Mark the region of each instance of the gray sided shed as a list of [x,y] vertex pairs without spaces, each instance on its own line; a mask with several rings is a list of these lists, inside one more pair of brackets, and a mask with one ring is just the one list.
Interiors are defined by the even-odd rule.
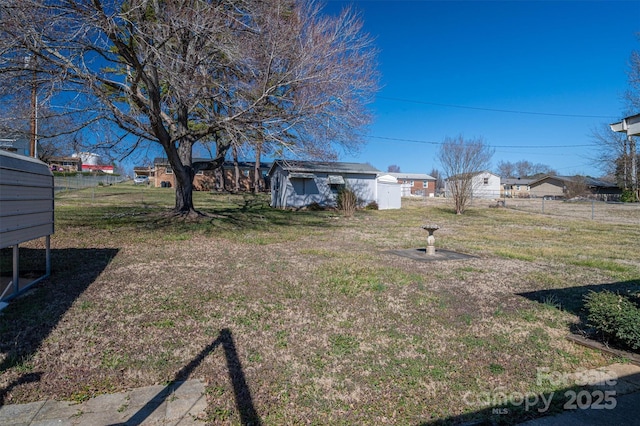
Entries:
[[[13,271],[12,280],[7,283],[0,281],[0,302],[8,300],[16,296],[30,286],[50,275],[50,237],[54,232],[54,180],[51,172],[46,164],[36,159],[0,150],[0,250],[13,246]],[[46,242],[46,260],[45,275],[24,285],[19,282],[19,244],[45,236]]]
[[376,178],[380,171],[367,164],[357,163],[298,161],[291,161],[277,160],[272,165],[269,174],[271,189],[271,206],[275,208],[300,208],[309,206],[316,203],[322,206],[335,206],[338,189],[345,186],[354,191],[363,206],[376,200],[377,185]]

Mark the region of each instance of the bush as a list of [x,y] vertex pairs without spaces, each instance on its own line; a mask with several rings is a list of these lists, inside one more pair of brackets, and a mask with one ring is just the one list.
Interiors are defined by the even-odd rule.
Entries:
[[368,203],[365,208],[367,210],[378,210],[379,208],[379,206],[377,202],[375,201],[371,201],[373,202]]
[[356,195],[354,191],[350,189],[346,188],[342,188],[338,193],[337,198],[337,208],[342,212],[344,216],[349,217],[353,216],[357,207],[358,200]]
[[640,349],[640,308],[627,297],[607,291],[601,292],[591,292],[584,297],[587,313],[588,325],[593,327],[597,330],[602,333],[605,338],[612,340],[612,342],[617,343],[635,350]]
[[320,211],[324,210],[324,207],[317,202],[313,202],[306,208],[310,211]]
[[620,200],[623,202],[637,202],[638,200],[635,192],[629,189],[625,189],[622,193]]

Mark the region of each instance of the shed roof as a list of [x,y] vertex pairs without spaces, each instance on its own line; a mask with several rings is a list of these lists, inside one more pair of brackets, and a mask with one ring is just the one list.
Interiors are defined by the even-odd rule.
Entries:
[[18,170],[29,173],[39,175],[52,176],[52,173],[48,165],[37,159],[23,155],[3,150],[0,150],[0,168],[3,169]]
[[436,178],[432,176],[427,174],[413,173],[398,173],[388,172],[390,173],[385,173],[387,174],[395,177],[399,179],[421,180],[436,180]]
[[363,174],[369,174],[376,175],[382,172],[369,164],[365,163],[335,162],[309,161],[287,160],[275,160],[269,172],[270,175],[277,165],[283,169],[290,172],[313,173],[340,173]]

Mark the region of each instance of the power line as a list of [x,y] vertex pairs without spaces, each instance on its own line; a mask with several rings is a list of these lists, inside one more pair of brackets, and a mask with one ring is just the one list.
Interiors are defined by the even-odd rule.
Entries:
[[429,105],[446,107],[464,109],[495,112],[517,114],[546,116],[580,118],[593,118],[614,119],[619,118],[616,116],[597,115],[575,114],[566,114],[516,110],[475,107],[462,105],[439,103],[434,102],[413,100],[391,97],[381,96],[377,96],[378,99],[383,99],[400,102]]
[[[518,145],[489,145],[493,148],[497,148],[536,149],[563,148],[592,147],[600,146],[596,144],[576,144],[574,145],[548,145],[542,146],[534,145],[536,146]],[[365,137],[384,140],[389,140],[393,141],[406,142],[426,144],[437,145],[441,145],[445,142],[440,142],[421,140],[398,138],[386,137],[370,135],[364,135]]]

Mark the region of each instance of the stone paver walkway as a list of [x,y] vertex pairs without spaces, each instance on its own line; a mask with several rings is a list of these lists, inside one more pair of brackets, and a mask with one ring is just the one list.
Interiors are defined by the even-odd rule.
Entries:
[[72,425],[90,425],[94,426],[119,425],[126,426],[141,425],[172,425],[189,426],[202,425],[206,410],[205,385],[203,381],[197,379],[181,382],[175,382],[168,386],[157,385],[140,388],[125,392],[114,394],[101,395],[81,403],[65,401],[43,401],[23,404],[0,406],[0,425],[23,426]]

